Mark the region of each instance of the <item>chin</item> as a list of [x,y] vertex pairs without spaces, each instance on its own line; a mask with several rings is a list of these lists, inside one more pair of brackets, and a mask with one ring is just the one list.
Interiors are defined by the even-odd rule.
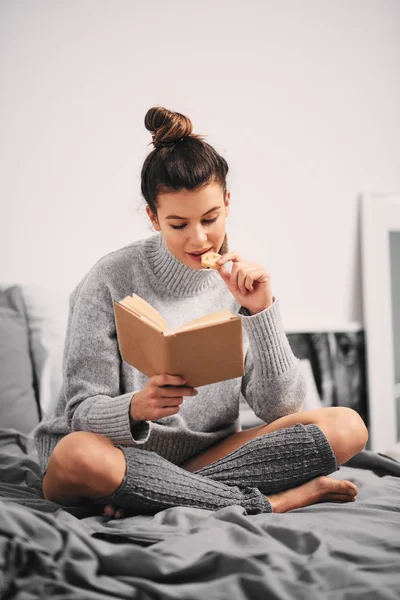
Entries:
[[185,261],[185,265],[189,267],[194,270],[204,269],[204,268],[201,263],[201,262],[197,264],[190,264],[190,263]]
[[179,259],[182,263],[194,270],[204,269],[201,262],[195,262],[190,259],[188,261],[185,257],[185,259]]

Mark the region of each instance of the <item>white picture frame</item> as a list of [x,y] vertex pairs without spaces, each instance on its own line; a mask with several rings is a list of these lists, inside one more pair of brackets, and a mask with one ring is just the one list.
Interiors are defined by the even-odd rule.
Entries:
[[400,232],[400,195],[388,194],[362,193],[361,202],[361,245],[363,306],[366,349],[369,425],[369,448],[375,452],[392,453],[398,442],[395,372],[392,293],[389,233],[393,231]]

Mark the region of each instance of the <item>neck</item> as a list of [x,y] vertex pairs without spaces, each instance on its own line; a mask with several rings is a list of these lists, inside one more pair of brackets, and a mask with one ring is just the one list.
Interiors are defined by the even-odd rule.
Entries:
[[158,288],[163,287],[167,293],[176,296],[189,296],[197,294],[216,284],[221,279],[215,270],[203,269],[193,269],[181,262],[169,251],[161,234],[157,234],[148,238],[143,245],[142,256],[149,266],[153,282]]

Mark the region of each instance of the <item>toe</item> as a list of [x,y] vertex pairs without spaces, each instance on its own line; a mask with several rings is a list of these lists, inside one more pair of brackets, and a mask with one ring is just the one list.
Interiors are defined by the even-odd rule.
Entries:
[[348,492],[353,495],[355,495],[358,493],[358,489],[356,485],[353,482],[345,480],[343,483],[345,483],[347,487]]
[[334,489],[331,490],[335,492],[335,493],[339,493],[352,496],[357,494],[358,490],[356,486],[351,482],[347,480],[336,480],[337,484]]
[[337,502],[352,502],[355,498],[351,496],[344,494],[331,494],[330,497],[330,501]]

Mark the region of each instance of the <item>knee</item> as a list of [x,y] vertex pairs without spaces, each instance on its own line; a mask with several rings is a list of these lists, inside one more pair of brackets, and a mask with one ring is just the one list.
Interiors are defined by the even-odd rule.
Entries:
[[348,448],[350,456],[347,459],[361,451],[365,446],[368,440],[368,431],[364,422],[358,413],[353,409],[346,407],[339,407],[331,409],[335,411],[334,417],[335,421],[335,426],[342,440],[343,446]]
[[[100,482],[107,485],[108,479],[114,479],[116,471],[112,467],[114,455],[120,452],[108,438],[100,435],[88,432],[72,432],[60,440],[51,455],[46,474],[48,489],[50,481],[52,488],[69,488],[79,495],[90,495],[91,491],[96,489]],[[42,487],[46,498],[45,490],[47,486]]]
[[76,484],[86,480],[90,468],[93,462],[98,463],[94,454],[97,449],[97,440],[93,433],[85,432],[73,432],[62,438],[55,448],[51,455],[48,465],[48,471],[57,471],[59,478],[66,478],[72,483]]
[[360,452],[365,446],[368,440],[368,430],[364,422],[359,414],[354,410],[350,408],[345,407],[341,407],[339,410],[341,411],[343,421],[345,425],[349,432],[349,436],[352,435],[356,441],[359,447]]

